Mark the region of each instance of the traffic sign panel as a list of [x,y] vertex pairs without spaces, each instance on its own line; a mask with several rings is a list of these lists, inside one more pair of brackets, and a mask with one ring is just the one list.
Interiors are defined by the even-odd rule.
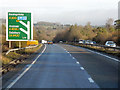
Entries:
[[32,13],[30,12],[7,12],[6,23],[6,40],[9,41],[24,41],[33,40],[33,26],[32,17]]

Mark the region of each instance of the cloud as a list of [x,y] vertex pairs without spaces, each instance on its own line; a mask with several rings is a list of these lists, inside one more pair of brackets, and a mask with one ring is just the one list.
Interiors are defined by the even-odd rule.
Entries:
[[13,0],[2,0],[2,3],[0,3],[0,11],[3,11],[1,12],[0,13],[0,18],[5,18],[6,14],[6,11],[12,10],[13,11],[32,11],[34,16],[34,22],[41,21],[48,21],[55,22],[66,23],[75,24],[73,23],[83,24],[83,25],[87,23],[85,22],[92,21],[90,22],[94,25],[101,25],[105,24],[106,20],[106,19],[110,18],[117,19],[117,9],[118,1],[120,0],[33,0],[17,0],[19,1]]

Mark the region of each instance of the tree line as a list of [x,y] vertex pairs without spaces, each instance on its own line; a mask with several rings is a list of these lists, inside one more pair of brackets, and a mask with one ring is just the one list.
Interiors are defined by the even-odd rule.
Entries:
[[55,38],[54,39],[55,43],[56,42],[62,41],[67,42],[65,41],[70,42],[75,42],[81,40],[79,39],[87,40],[91,40],[95,41],[100,44],[104,44],[107,40],[111,40],[117,43],[117,45],[120,45],[120,38],[118,37],[119,33],[118,34],[119,29],[115,29],[115,26],[113,24],[113,20],[114,19],[110,18],[106,21],[106,24],[102,27],[95,27],[91,26],[90,22],[88,22],[85,26],[74,24],[76,25],[72,25],[69,27],[70,28],[57,34]]

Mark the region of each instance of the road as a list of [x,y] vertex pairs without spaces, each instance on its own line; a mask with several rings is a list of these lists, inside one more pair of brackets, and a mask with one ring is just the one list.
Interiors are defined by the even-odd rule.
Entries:
[[7,88],[100,88],[117,88],[118,86],[118,62],[111,60],[108,58],[89,51],[86,49],[81,48],[72,46],[70,45],[60,45],[54,44],[52,45],[46,45],[42,53],[40,53],[33,62],[32,64],[26,66],[19,74],[19,75],[14,76],[17,77],[13,80],[12,78],[11,83],[8,84]]

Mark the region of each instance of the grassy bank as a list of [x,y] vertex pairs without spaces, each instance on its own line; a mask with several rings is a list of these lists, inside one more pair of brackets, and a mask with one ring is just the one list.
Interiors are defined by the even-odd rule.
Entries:
[[75,43],[67,43],[65,44],[75,45],[73,46],[78,46],[90,49],[97,51],[102,52],[113,55],[119,57],[120,57],[120,51],[118,51],[120,50],[116,51],[110,49],[106,49],[101,47],[91,46],[81,44]]
[[23,59],[29,57],[29,55],[30,55],[35,52],[41,48],[42,44],[41,44],[39,45],[37,46],[39,47],[32,48],[28,48],[24,50],[14,51],[16,52],[11,52],[7,55],[4,53],[2,53],[2,60],[0,60],[0,63],[1,61],[3,66],[10,63],[11,61],[17,59],[22,58]]

